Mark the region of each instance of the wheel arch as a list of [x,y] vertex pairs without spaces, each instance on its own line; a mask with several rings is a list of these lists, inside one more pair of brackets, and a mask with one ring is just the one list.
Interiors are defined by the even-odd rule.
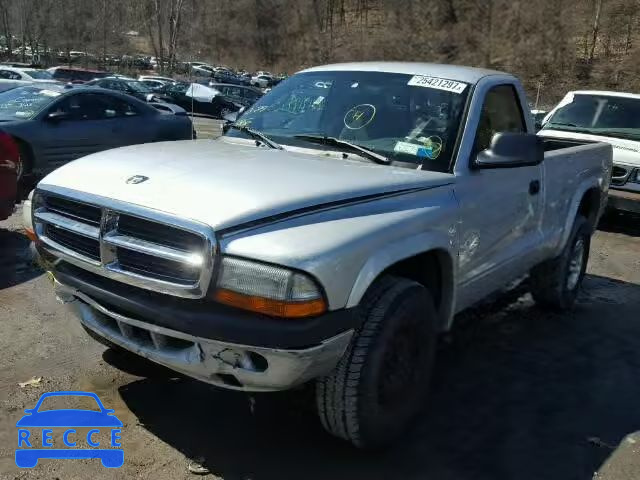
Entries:
[[420,246],[431,245],[428,249],[420,248],[403,250],[394,256],[392,252],[375,256],[367,262],[358,277],[348,299],[347,307],[353,307],[358,304],[368,289],[376,280],[385,275],[394,275],[413,280],[423,285],[430,290],[438,316],[437,323],[439,330],[446,330],[450,327],[453,316],[453,306],[455,298],[455,256],[450,250],[448,240],[445,242],[443,238],[442,241],[433,243],[425,242],[419,242]]
[[587,220],[592,229],[596,228],[599,217],[599,213],[601,209],[602,199],[602,192],[596,187],[591,187],[586,190],[583,195],[578,206],[577,214],[584,216]]
[[575,219],[578,215],[585,215],[593,232],[596,227],[605,205],[606,196],[604,196],[600,186],[594,178],[593,181],[584,183],[576,192],[571,202],[565,222],[561,241],[557,248],[562,249],[568,240],[572,230]]

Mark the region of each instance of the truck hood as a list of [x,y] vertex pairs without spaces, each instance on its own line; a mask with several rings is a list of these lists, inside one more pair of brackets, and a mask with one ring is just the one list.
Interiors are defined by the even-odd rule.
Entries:
[[[199,221],[219,230],[290,212],[341,202],[396,192],[430,188],[452,183],[454,175],[395,167],[312,154],[244,145],[222,138],[217,140],[178,141],[131,146],[93,154],[65,165],[47,176],[40,182],[39,187],[46,189],[49,185],[93,194],[161,211],[187,219]],[[143,176],[149,179],[137,184],[128,184],[126,180],[134,176]]]
[[640,167],[640,142],[632,140],[596,135],[568,131],[544,129],[538,132],[538,135],[549,138],[558,138],[582,140],[601,142],[606,142],[612,145],[613,149],[613,164],[622,164],[636,166]]

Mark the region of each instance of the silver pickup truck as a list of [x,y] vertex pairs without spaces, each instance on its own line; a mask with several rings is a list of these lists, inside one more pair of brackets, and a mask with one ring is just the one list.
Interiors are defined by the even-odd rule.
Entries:
[[186,375],[225,388],[249,391],[272,391],[314,386],[318,415],[327,431],[362,448],[381,447],[402,433],[426,400],[438,333],[450,329],[455,314],[529,273],[534,299],[543,306],[563,310],[573,306],[587,265],[590,239],[606,200],[612,165],[611,145],[537,138],[520,81],[510,74],[465,67],[406,63],[358,63],[325,66],[302,71],[282,83],[226,127],[220,139],[138,145],[90,155],[54,171],[39,183],[32,200],[32,222],[38,251],[54,277],[58,299],[71,307],[91,337],[109,345],[124,348]]

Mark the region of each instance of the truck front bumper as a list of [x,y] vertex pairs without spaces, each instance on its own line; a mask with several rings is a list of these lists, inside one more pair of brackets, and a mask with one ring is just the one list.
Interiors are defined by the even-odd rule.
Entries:
[[111,310],[88,295],[73,287],[54,280],[57,299],[69,307],[92,336],[97,336],[99,340],[114,344],[190,377],[225,388],[248,391],[267,391],[286,390],[328,373],[335,367],[345,351],[353,334],[353,330],[347,330],[317,344],[303,348],[271,348],[233,343],[192,335],[129,317],[125,314]]
[[640,192],[627,191],[615,189],[609,189],[608,200],[607,206],[612,209],[636,213],[640,213]]

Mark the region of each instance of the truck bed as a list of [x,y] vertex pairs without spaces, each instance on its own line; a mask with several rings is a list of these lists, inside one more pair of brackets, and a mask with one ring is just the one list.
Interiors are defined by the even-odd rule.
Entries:
[[540,137],[543,139],[544,151],[547,152],[562,149],[585,145],[589,144],[598,143],[593,141],[588,140],[566,139],[558,138],[554,138]]

